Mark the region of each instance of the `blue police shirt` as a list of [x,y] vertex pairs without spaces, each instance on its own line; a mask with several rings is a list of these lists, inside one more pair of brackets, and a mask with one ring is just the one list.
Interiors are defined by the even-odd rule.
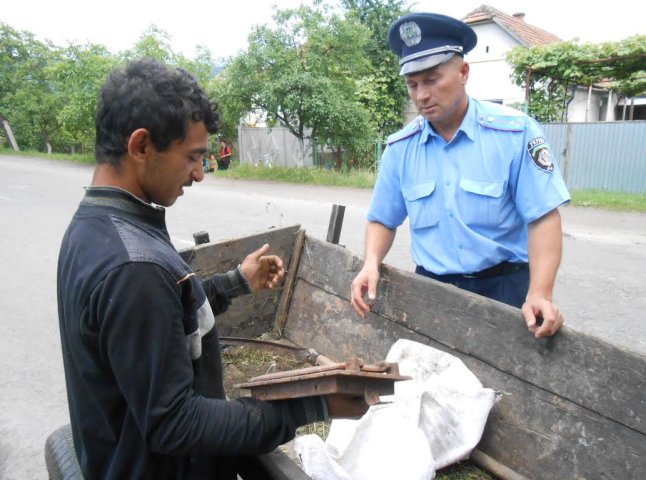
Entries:
[[558,167],[552,160],[547,143],[538,123],[523,113],[504,106],[470,99],[467,114],[453,139],[448,143],[433,131],[429,123],[421,116],[402,130],[390,136],[383,154],[367,220],[393,228],[400,226],[408,216],[411,230],[413,259],[416,264],[436,274],[468,273],[480,271],[504,261],[527,262],[528,224],[571,199]]

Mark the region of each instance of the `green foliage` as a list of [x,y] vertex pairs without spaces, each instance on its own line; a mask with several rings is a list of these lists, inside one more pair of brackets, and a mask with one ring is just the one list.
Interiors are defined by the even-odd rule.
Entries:
[[[265,121],[269,126],[279,124],[285,126],[299,139],[311,138],[320,144],[326,144],[339,148],[350,141],[373,138],[375,131],[375,125],[369,112],[359,100],[358,92],[361,79],[369,72],[370,64],[362,50],[369,40],[369,31],[355,20],[343,18],[331,12],[329,8],[316,3],[313,7],[303,6],[296,9],[276,10],[274,15],[275,27],[271,28],[265,25],[256,27],[249,36],[249,49],[230,61],[225,72],[214,83],[216,98],[221,106],[225,124],[232,124],[239,118],[247,117],[248,122]],[[248,118],[249,111],[254,116],[261,118]]]
[[146,30],[132,48],[118,55],[111,54],[104,46],[90,44],[86,45],[71,44],[64,49],[47,42],[38,42],[30,32],[19,32],[0,22],[0,117],[8,120],[20,149],[67,152],[92,152],[95,134],[94,115],[99,90],[107,75],[116,65],[138,57],[151,57],[172,65],[180,66],[194,75],[205,86],[212,78],[213,62],[210,52],[205,47],[198,47],[194,61],[172,51],[169,35],[153,25]]
[[164,63],[171,64],[176,63],[175,55],[172,50],[171,43],[171,35],[167,32],[159,28],[152,24],[143,32],[136,43],[132,48],[127,50],[122,53],[123,60],[126,62],[136,58],[154,58]]
[[37,41],[31,33],[19,32],[4,24],[0,24],[0,86],[0,115],[8,121],[12,128],[18,144],[28,148],[44,148],[61,128],[56,119],[56,115],[61,106],[60,99],[54,93],[54,87],[46,71],[47,65],[58,60],[59,52],[54,46]]
[[402,112],[408,99],[407,91],[404,80],[399,74],[398,58],[389,48],[387,40],[389,28],[393,21],[408,12],[404,0],[342,0],[341,4],[350,18],[354,18],[370,30],[370,41],[364,46],[364,52],[371,64],[370,72],[360,80],[358,95],[360,102],[368,109],[375,124],[379,137],[383,138],[401,128],[403,120]]
[[529,89],[529,112],[541,121],[554,121],[563,120],[574,87],[578,85],[588,86],[602,83],[624,97],[632,97],[646,92],[646,36],[638,35],[616,42],[609,42],[598,44],[580,44],[574,41],[528,48],[520,46],[509,52],[507,59],[513,68],[512,79],[517,85]]
[[[343,3],[346,10],[342,15],[317,0],[312,7],[274,11],[275,27],[257,26],[250,36],[248,50],[224,62],[227,68],[220,74],[208,48],[198,47],[193,60],[172,51],[170,34],[152,24],[130,49],[114,54],[99,45],[69,45],[64,48],[36,41],[31,33],[16,31],[0,22],[0,115],[8,120],[21,148],[75,152],[91,152],[94,140],[94,114],[98,92],[108,72],[117,65],[138,57],[150,57],[185,69],[197,77],[219,105],[222,122],[219,136],[234,142],[240,119],[285,125],[300,139],[310,137],[335,155],[337,168],[347,165],[374,167],[374,139],[383,137],[401,127],[401,112],[406,100],[405,84],[398,75],[397,60],[387,47],[387,30],[392,21],[404,12],[404,0],[348,0]],[[217,138],[211,138],[211,145],[217,150]]]
[[57,120],[62,127],[60,142],[60,150],[77,150],[83,152],[92,151],[95,133],[94,114],[99,90],[106,76],[118,62],[117,58],[109,53],[103,46],[90,44],[86,45],[69,45],[66,49],[62,50],[58,61],[49,65],[47,71],[54,85],[62,104],[57,116]]

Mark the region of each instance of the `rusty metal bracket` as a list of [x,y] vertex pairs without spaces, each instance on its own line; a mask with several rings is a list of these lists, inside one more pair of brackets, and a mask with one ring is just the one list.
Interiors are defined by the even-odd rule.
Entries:
[[235,388],[249,389],[252,397],[262,400],[275,400],[310,396],[338,394],[363,397],[370,406],[379,403],[381,395],[392,395],[394,391],[394,385],[396,381],[408,380],[412,377],[399,375],[398,363],[379,362],[371,365],[365,365],[360,359],[352,358],[345,362],[267,374],[252,378],[248,382],[236,385]]

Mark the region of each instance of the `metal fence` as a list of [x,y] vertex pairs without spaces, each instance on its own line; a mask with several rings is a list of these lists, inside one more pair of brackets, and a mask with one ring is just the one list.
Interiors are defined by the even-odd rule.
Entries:
[[646,121],[621,122],[567,123],[544,124],[543,128],[556,160],[561,167],[567,184],[570,190],[595,189],[631,193],[646,193]]
[[239,126],[238,131],[238,145],[241,164],[249,164],[273,167],[294,167],[313,166],[312,146],[309,140],[301,141],[285,127],[264,128]]

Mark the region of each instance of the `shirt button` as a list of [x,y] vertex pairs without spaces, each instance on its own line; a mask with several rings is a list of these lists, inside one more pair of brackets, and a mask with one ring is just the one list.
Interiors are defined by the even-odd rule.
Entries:
[[459,244],[458,247],[459,249],[463,249],[463,244]]
[[446,181],[445,184],[447,186],[448,186],[452,183],[450,181]]
[[449,212],[449,217],[451,218],[455,217],[454,216],[453,212]]

